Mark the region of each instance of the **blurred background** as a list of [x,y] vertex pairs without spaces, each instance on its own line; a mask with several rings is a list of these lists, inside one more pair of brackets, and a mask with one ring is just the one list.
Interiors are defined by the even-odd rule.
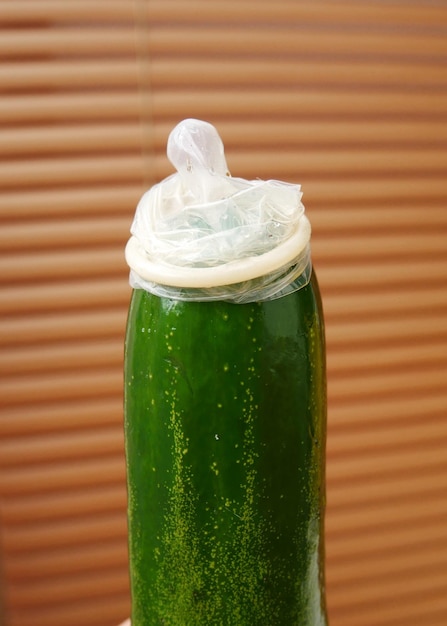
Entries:
[[215,124],[224,142],[233,176],[281,179],[302,184],[307,212],[313,226],[313,258],[321,284],[327,323],[329,398],[327,477],[327,588],[331,626],[446,626],[447,612],[447,2],[409,1],[236,0],[0,0],[0,234],[1,326],[0,507],[1,626],[114,626],[129,614],[126,531],[126,503],[122,423],[122,371],[123,339],[130,291],[123,251],[136,204],[144,190],[173,171],[164,154],[168,132],[184,117],[197,117]]

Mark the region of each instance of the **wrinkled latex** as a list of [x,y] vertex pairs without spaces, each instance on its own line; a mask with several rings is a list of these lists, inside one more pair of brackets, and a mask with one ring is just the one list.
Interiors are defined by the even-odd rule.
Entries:
[[[273,249],[291,236],[303,214],[300,186],[272,180],[267,181],[259,180],[249,181],[229,176],[222,142],[215,128],[207,122],[189,119],[177,125],[170,134],[167,147],[167,155],[177,172],[154,186],[144,194],[139,203],[131,229],[133,236],[137,238],[150,262],[190,268],[211,268],[237,260],[261,255]],[[286,267],[278,269],[268,276],[256,277],[255,284],[240,283],[229,285],[228,289],[180,290],[146,281],[131,271],[131,284],[157,294],[180,299],[227,299],[239,302],[279,297],[289,284],[294,291],[308,282],[310,275],[310,253],[308,247]]]

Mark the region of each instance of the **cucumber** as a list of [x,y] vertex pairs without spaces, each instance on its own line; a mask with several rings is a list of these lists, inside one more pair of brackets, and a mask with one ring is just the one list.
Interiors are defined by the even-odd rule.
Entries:
[[307,287],[276,300],[244,304],[221,302],[188,302],[161,298],[139,289],[133,291],[128,320],[125,354],[125,431],[128,495],[129,554],[132,602],[132,626],[326,626],[323,525],[325,492],[326,384],[323,316],[315,273]]

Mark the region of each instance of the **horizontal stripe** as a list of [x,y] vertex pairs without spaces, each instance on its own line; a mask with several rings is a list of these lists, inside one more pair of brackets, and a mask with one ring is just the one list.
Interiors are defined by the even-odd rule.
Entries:
[[[96,279],[92,278],[84,281],[78,281],[72,280],[52,283],[16,285],[3,288],[0,303],[0,312],[7,315],[21,315],[28,313],[55,311],[65,312],[81,309],[89,309],[104,306],[128,305],[130,298],[130,287],[125,277],[107,277],[101,276]],[[30,362],[27,358],[22,361],[22,366],[26,368]]]
[[[301,89],[297,86],[292,88],[273,91],[258,88],[245,91],[233,88],[222,91],[190,89],[155,92],[151,95],[153,117],[157,121],[168,120],[173,126],[179,119],[179,115],[205,118],[218,124],[219,117],[230,117],[260,119],[270,116],[284,116],[288,118],[326,116],[345,118],[351,115],[355,120],[367,115],[381,120],[406,118],[417,120],[425,116],[435,116],[440,120],[445,120],[447,96],[442,92],[431,98],[417,91],[403,95],[400,91],[382,91],[373,90],[362,92],[355,90]],[[107,93],[98,92],[49,95],[5,95],[0,102],[0,122],[20,123],[59,121],[127,119],[140,114],[140,100],[136,93],[113,90]]]
[[[119,567],[126,571],[127,565],[127,546],[119,541],[110,540],[102,542],[95,546],[80,546],[59,550],[36,552],[28,555],[16,554],[9,564],[8,574],[12,580],[18,580],[25,581],[29,579],[68,575],[72,572],[85,572],[100,569]],[[113,498],[109,491],[104,490],[107,496]],[[126,491],[122,491],[124,498],[126,497]],[[100,496],[99,492],[94,496]]]
[[2,451],[1,467],[10,468],[43,463],[61,462],[83,458],[95,459],[95,457],[104,457],[114,455],[123,455],[123,435],[122,428],[116,427],[93,429],[86,432],[47,436],[43,438],[35,438],[30,439],[22,438],[10,439]]
[[247,0],[108,1],[2,0],[0,5],[0,122],[3,128],[0,175],[0,273],[2,277],[0,343],[1,402],[0,439],[3,597],[8,626],[98,626],[121,623],[130,613],[122,394],[123,347],[130,290],[123,250],[137,203],[144,190],[174,171],[166,156],[167,135],[180,119],[190,116],[212,121],[224,141],[229,168],[234,176],[284,180],[301,184],[313,230],[312,254],[323,297],[327,337],[328,401],[326,556],[330,626],[445,626],[447,613],[446,585],[447,543],[445,490],[447,485],[446,372],[446,144],[446,8],[439,3],[393,2],[258,1],[255,12]]
[[[92,460],[85,460],[75,464],[71,462],[57,464],[57,472],[54,465],[43,464],[38,467],[22,467],[8,472],[7,478],[1,479],[1,488],[5,498],[12,496],[19,496],[60,491],[68,492],[71,490],[88,489],[94,486],[113,485],[125,481],[125,469],[122,454],[112,457],[99,458]],[[43,536],[30,529],[24,531],[27,538],[27,545],[23,544],[20,532],[14,527],[4,528],[5,552],[12,550],[30,550],[43,548]],[[55,545],[58,541],[63,547],[65,538],[63,531],[57,538],[52,535],[51,529],[41,531],[49,545]],[[71,538],[68,543],[76,542],[76,533],[75,524],[68,520],[66,525]],[[121,511],[116,517],[121,534],[125,526],[125,512]],[[93,519],[87,523],[93,523],[100,533],[101,519]],[[80,544],[83,540],[79,535]]]
[[[90,489],[73,490],[68,493],[59,492],[42,494],[37,498],[24,496],[23,498],[11,498],[5,502],[4,513],[4,519],[10,524],[26,524],[31,518],[35,524],[76,517],[81,518],[87,515],[92,515],[122,511],[126,506],[127,495],[125,485],[113,485],[94,486]],[[11,577],[17,572],[16,576],[35,577],[37,571],[28,568],[26,555],[19,555],[10,564]],[[63,565],[60,553],[56,551],[47,555],[49,561]],[[46,555],[38,552],[31,555],[34,563]],[[117,544],[114,550],[120,553],[125,551],[125,547]],[[84,564],[85,569],[94,569],[94,562]],[[64,569],[71,570],[67,562]],[[28,570],[27,576],[22,570]]]
[[[310,24],[333,24],[338,27],[342,24],[396,26],[402,27],[410,25],[414,28],[437,27],[446,19],[446,7],[427,3],[422,9],[419,3],[405,2],[382,6],[378,9],[377,3],[358,3],[351,0],[331,4],[305,1],[298,4],[291,0],[278,0],[274,4],[264,1],[258,3],[255,16],[251,8],[251,2],[230,0],[216,0],[212,3],[207,3],[200,0],[191,0],[186,7],[183,0],[164,0],[164,2],[153,2],[148,7],[142,2],[137,2],[138,14],[141,18],[147,16],[153,20],[170,22],[174,21],[199,23],[211,20],[255,24],[267,22],[298,20]],[[1,24],[16,23],[30,23],[51,18],[59,23],[83,21],[93,23],[97,20],[103,22],[132,19],[133,14],[127,3],[120,0],[108,0],[107,4],[99,3],[92,4],[89,0],[79,0],[62,4],[56,0],[3,0],[0,14]]]
[[[118,619],[118,623],[123,621],[130,613],[130,607],[128,586],[119,592],[110,593],[106,590],[94,598],[90,598],[81,602],[79,598],[71,602],[65,602],[61,605],[49,604],[38,611],[41,626],[58,626],[62,623],[66,626],[77,626],[81,623],[90,623],[96,626],[107,620],[109,624],[114,624]],[[37,613],[36,608],[22,608],[10,613],[10,626],[37,626],[36,617]]]
[[[6,441],[8,437],[20,436],[37,435],[66,432],[73,432],[79,430],[122,424],[122,407],[121,398],[112,398],[105,397],[84,400],[76,399],[69,403],[57,402],[52,402],[51,398],[33,407],[25,406],[13,408],[8,411],[10,420],[0,420],[0,434]],[[94,414],[94,421],[91,420]],[[63,415],[64,419],[59,418]]]
[[25,345],[36,344],[49,341],[81,341],[86,339],[123,336],[127,312],[125,306],[120,309],[112,309],[105,311],[71,313],[63,315],[48,315],[31,318],[27,315],[23,318],[13,318],[4,323],[0,332],[0,345]]
[[[323,179],[327,177],[371,176],[376,177],[382,175],[386,180],[394,174],[411,176],[415,174],[421,176],[426,175],[443,180],[444,174],[447,167],[447,151],[440,148],[408,151],[400,150],[335,150],[332,159],[328,150],[323,151],[309,150],[305,151],[283,150],[262,155],[252,152],[244,154],[239,151],[233,155],[229,154],[229,161],[234,172],[246,172],[252,169],[269,173],[269,178],[276,177],[281,179],[281,172],[289,171],[291,175],[298,175],[303,179]],[[136,155],[116,156],[77,157],[11,162],[2,168],[0,175],[0,188],[44,187],[50,183],[56,186],[81,184],[85,185],[108,182],[114,184],[138,182],[143,178],[143,164],[141,156]],[[166,164],[164,156],[162,167]]]
[[72,576],[69,580],[63,579],[53,580],[49,591],[47,581],[33,581],[21,587],[16,585],[10,596],[11,607],[21,606],[29,608],[33,607],[37,608],[50,603],[58,604],[103,595],[102,587],[107,588],[109,593],[119,592],[126,586],[128,577],[126,572],[121,568],[116,571],[112,568],[92,573],[84,573],[76,577]]
[[[277,59],[241,58],[218,58],[210,59],[199,55],[179,58],[157,56],[151,63],[151,87],[158,90],[194,87],[226,87],[231,89],[237,86],[247,88],[262,87],[267,90],[274,87],[288,87],[294,85],[356,88],[377,88],[408,92],[410,88],[441,89],[445,83],[444,63],[433,64],[419,63],[398,59],[385,64],[371,59],[330,59],[323,61],[308,58],[298,64],[295,59],[286,56]],[[30,92],[41,89],[66,89],[70,90],[108,88],[136,88],[141,72],[133,59],[114,59],[106,58],[85,60],[76,58],[68,60],[36,60],[22,64],[5,61],[0,68],[0,91]]]
[[64,216],[72,216],[76,217],[94,214],[101,214],[110,216],[114,214],[123,215],[123,207],[129,209],[129,219],[133,217],[134,208],[143,192],[142,180],[139,184],[132,183],[116,185],[115,184],[58,188],[51,187],[42,189],[25,190],[19,189],[13,192],[6,192],[2,194],[3,203],[0,207],[0,217],[6,220],[16,219],[57,218]]
[[[312,152],[318,147],[345,151],[347,147],[381,146],[395,152],[397,148],[426,149],[446,148],[447,136],[446,126],[430,119],[406,121],[348,120],[333,121],[322,119],[317,122],[310,120],[303,122],[299,120],[281,121],[267,118],[261,121],[229,122],[222,119],[218,121],[218,130],[225,144],[227,154],[232,155],[242,151],[246,154],[251,148],[255,156],[258,149],[271,151],[272,143],[288,149],[296,147]],[[10,156],[51,155],[61,154],[65,157],[91,151],[98,154],[113,149],[129,152],[141,148],[142,126],[138,121],[114,123],[76,124],[62,123],[55,127],[50,125],[27,128],[3,129],[4,142],[0,146],[0,154]],[[153,130],[152,141],[160,155],[165,155],[167,138],[172,126],[168,123],[160,123]]]
[[[162,53],[177,54],[205,54],[211,52],[218,56],[231,56],[251,54],[274,55],[281,51],[291,54],[313,53],[334,55],[341,54],[351,55],[354,49],[357,56],[375,54],[380,50],[380,55],[413,59],[418,58],[432,61],[437,58],[442,61],[447,51],[447,45],[444,37],[434,29],[429,34],[409,33],[405,30],[394,30],[392,38],[388,32],[372,31],[368,28],[355,30],[349,29],[325,29],[324,36],[317,37],[307,25],[303,27],[298,23],[291,26],[286,22],[278,27],[279,45],[271,49],[270,45],[274,39],[272,35],[272,25],[259,24],[256,29],[247,29],[245,25],[233,24],[231,28],[208,25],[206,29],[200,26],[177,26],[175,22],[168,27],[162,24],[147,25],[150,36],[149,48],[153,55]],[[107,28],[91,26],[83,29],[69,26],[62,29],[28,28],[25,33],[22,29],[9,28],[3,34],[0,44],[0,57],[7,58],[35,57],[40,55],[89,56],[115,56],[135,53],[135,36],[132,24]]]
[[58,23],[71,22],[81,20],[91,22],[97,20],[103,22],[128,19],[132,24],[134,15],[128,3],[117,0],[109,0],[105,3],[92,3],[88,0],[78,0],[74,2],[67,2],[61,3],[57,0],[3,0],[0,6],[0,25],[35,23],[41,21],[46,26],[49,20],[53,20]]

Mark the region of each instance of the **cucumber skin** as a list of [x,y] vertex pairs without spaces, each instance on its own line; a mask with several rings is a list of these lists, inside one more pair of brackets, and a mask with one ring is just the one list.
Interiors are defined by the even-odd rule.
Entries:
[[128,321],[125,354],[125,433],[127,469],[129,549],[132,604],[132,626],[326,626],[323,525],[325,492],[326,386],[324,331],[321,303],[315,273],[308,286],[278,300],[240,305],[223,302],[185,302],[156,297],[142,290],[133,291]]

